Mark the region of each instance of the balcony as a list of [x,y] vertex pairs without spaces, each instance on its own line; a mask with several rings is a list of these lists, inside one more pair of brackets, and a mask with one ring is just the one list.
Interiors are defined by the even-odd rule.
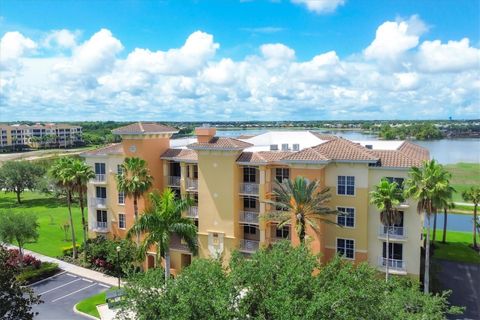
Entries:
[[253,253],[257,251],[259,247],[259,241],[255,240],[240,239],[240,246],[239,251],[246,253]]
[[94,226],[93,231],[102,233],[106,233],[109,232],[108,227],[108,223],[105,221],[95,221],[95,225]]
[[406,273],[406,261],[404,260],[392,259],[388,259],[383,257],[379,257],[378,260],[378,265],[383,269],[385,269],[388,262],[389,272],[390,273],[395,273],[402,274]]
[[186,189],[189,191],[197,191],[198,189],[198,179],[187,178],[186,181]]
[[388,229],[389,238],[394,240],[397,239],[406,239],[406,229],[405,227],[401,227],[393,226],[392,227],[380,226],[379,229],[379,235],[378,233],[379,238],[383,238],[382,239],[387,237],[387,231]]
[[259,221],[259,214],[258,212],[250,211],[240,211],[240,215],[239,220],[240,223],[249,224],[254,224],[258,225]]
[[198,219],[198,206],[191,206],[187,211],[187,217],[191,218]]
[[254,195],[258,196],[259,192],[259,184],[257,183],[241,183],[240,186],[240,194],[249,195]]
[[168,178],[167,185],[171,187],[180,187],[180,181],[181,177],[179,176],[168,176]]
[[99,183],[106,182],[106,175],[104,174],[95,174],[95,178],[93,180],[94,183]]
[[105,198],[90,198],[90,204],[95,207],[103,207],[103,208],[107,206],[107,199]]

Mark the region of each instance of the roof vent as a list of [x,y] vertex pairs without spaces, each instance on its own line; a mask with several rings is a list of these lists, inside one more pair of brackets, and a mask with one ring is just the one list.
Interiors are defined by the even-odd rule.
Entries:
[[289,149],[288,144],[282,144],[282,151],[288,151]]
[[270,150],[273,151],[277,151],[278,149],[278,145],[276,144],[271,144],[270,146]]
[[368,144],[364,146],[368,149],[373,149],[373,145],[369,144]]
[[300,145],[298,144],[293,144],[292,147],[293,151],[299,151],[300,149]]

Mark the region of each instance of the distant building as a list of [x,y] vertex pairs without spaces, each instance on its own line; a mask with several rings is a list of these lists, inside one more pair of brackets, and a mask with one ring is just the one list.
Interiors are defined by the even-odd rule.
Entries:
[[52,124],[54,123],[42,124],[38,123],[34,125],[23,125],[19,124],[9,125],[0,125],[0,148],[4,149],[5,148],[25,147],[26,146],[35,148],[46,147],[70,147],[82,143],[82,128],[79,126],[74,126],[66,124]]

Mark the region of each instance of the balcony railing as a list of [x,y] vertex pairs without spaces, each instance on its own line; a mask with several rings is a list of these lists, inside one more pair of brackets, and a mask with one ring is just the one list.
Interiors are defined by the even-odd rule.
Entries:
[[188,178],[186,180],[186,188],[189,190],[198,190],[198,179],[194,179]]
[[95,178],[92,180],[95,182],[105,182],[106,180],[106,175],[104,174],[95,174]]
[[392,259],[388,259],[383,257],[379,257],[378,262],[380,267],[386,268],[388,262],[388,264],[389,270],[398,271],[402,271],[402,272],[406,271],[406,261],[404,260]]
[[259,247],[259,241],[255,240],[240,239],[240,251],[243,252],[249,253],[253,253],[257,251]]
[[105,221],[96,221],[96,228],[99,229],[107,229],[107,222]]
[[168,176],[168,182],[167,180],[168,186],[179,187],[180,185],[180,176]]
[[258,224],[259,222],[259,214],[258,212],[250,211],[240,211],[240,215],[239,219],[240,223],[254,224]]
[[259,193],[259,184],[257,183],[241,183],[240,186],[240,192],[241,194],[254,195],[258,195]]
[[389,238],[396,239],[405,239],[406,237],[406,228],[404,227],[391,226],[391,227],[384,226],[380,226],[379,231],[379,236],[383,238],[386,238],[387,234],[387,230],[388,232]]
[[101,207],[106,207],[107,201],[107,199],[105,198],[92,198],[91,197],[90,202],[92,206]]
[[198,219],[198,206],[191,206],[187,211],[187,217]]

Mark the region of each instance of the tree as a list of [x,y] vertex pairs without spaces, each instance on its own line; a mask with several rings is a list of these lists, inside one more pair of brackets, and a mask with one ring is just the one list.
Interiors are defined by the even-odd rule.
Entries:
[[370,203],[376,206],[380,213],[380,220],[385,227],[386,225],[386,262],[385,264],[386,272],[385,278],[388,282],[389,274],[389,266],[390,262],[389,247],[389,235],[391,226],[399,222],[401,217],[396,207],[403,201],[403,192],[396,182],[390,182],[386,179],[382,179],[379,184],[375,186],[375,191],[370,192]]
[[477,250],[478,250],[478,248],[476,236],[476,224],[478,223],[477,212],[478,206],[480,202],[480,187],[471,187],[470,189],[465,191],[462,193],[462,197],[465,201],[474,203],[473,225],[473,248]]
[[444,212],[444,237],[445,239],[446,228],[447,214],[448,216],[447,210],[453,206],[454,206],[452,199],[453,195],[456,191],[450,184],[451,174],[447,172],[445,176],[447,185],[438,193],[435,205],[434,216],[434,224],[433,229],[432,242],[435,242],[436,236],[437,222],[438,210],[443,208]]
[[325,217],[331,214],[337,214],[337,212],[324,205],[329,201],[331,196],[328,188],[318,191],[320,184],[317,180],[309,182],[303,177],[297,176],[293,182],[287,179],[280,183],[277,182],[271,195],[273,200],[264,201],[279,209],[276,211],[266,216],[267,219],[280,221],[276,227],[281,228],[285,225],[291,223],[295,225],[297,234],[302,244],[305,240],[307,223],[311,227],[318,232],[317,220],[329,223],[332,222]]
[[0,246],[0,302],[0,318],[6,320],[14,320],[21,319],[30,320],[34,318],[38,313],[31,311],[33,305],[42,303],[38,296],[34,295],[32,289],[27,286],[23,286],[22,283],[18,282],[15,277],[18,272],[17,267],[9,263],[10,253],[2,246]]
[[95,174],[92,168],[80,159],[76,159],[72,161],[73,186],[74,190],[78,193],[79,204],[81,211],[82,223],[82,227],[84,238],[84,257],[85,261],[87,260],[88,244],[87,240],[88,238],[87,232],[88,227],[84,212],[86,199],[85,198],[87,191],[87,184],[91,179],[95,178]]
[[161,194],[154,192],[149,194],[151,206],[134,224],[127,234],[127,238],[135,234],[145,233],[140,252],[144,256],[149,248],[154,245],[157,247],[157,258],[160,263],[160,257],[165,258],[165,279],[170,279],[170,257],[169,248],[172,235],[176,234],[184,240],[193,254],[197,254],[198,249],[197,238],[197,228],[192,220],[182,216],[182,212],[186,211],[192,204],[191,198],[177,199],[174,192],[168,188]]
[[405,197],[413,197],[417,202],[417,212],[424,215],[427,221],[425,252],[424,292],[429,293],[429,279],[430,257],[430,219],[432,215],[440,205],[440,198],[445,194],[445,190],[449,187],[449,182],[450,175],[443,167],[434,160],[430,160],[423,163],[421,167],[413,167],[409,172],[409,178],[406,182]]
[[443,208],[444,214],[443,231],[442,239],[442,243],[446,243],[447,229],[448,211],[448,209],[452,209],[455,208],[455,204],[452,202],[451,201],[448,205]]
[[61,157],[55,161],[50,170],[50,174],[58,187],[66,191],[67,196],[66,197],[69,214],[70,226],[72,238],[73,257],[75,260],[78,256],[77,251],[75,233],[73,221],[72,210],[72,200],[75,189],[75,176],[73,168],[75,159],[67,157]]
[[[124,192],[127,197],[133,197],[134,216],[135,222],[138,220],[138,201],[140,197],[151,188],[153,182],[153,178],[149,173],[146,161],[140,158],[134,157],[127,157],[121,166],[122,170],[121,174],[118,174],[116,178],[118,191]],[[137,232],[136,239],[136,243],[139,247],[140,239],[140,234]]]
[[21,204],[21,193],[27,190],[31,190],[35,188],[38,181],[45,171],[40,166],[28,161],[7,161],[0,168],[0,188],[4,188],[6,192],[14,192],[17,196],[17,202]]
[[22,265],[23,261],[23,249],[25,244],[37,240],[39,236],[38,229],[39,225],[37,221],[37,217],[35,214],[28,212],[18,212],[11,210],[0,212],[0,241],[8,243],[16,243],[19,249],[19,264]]

